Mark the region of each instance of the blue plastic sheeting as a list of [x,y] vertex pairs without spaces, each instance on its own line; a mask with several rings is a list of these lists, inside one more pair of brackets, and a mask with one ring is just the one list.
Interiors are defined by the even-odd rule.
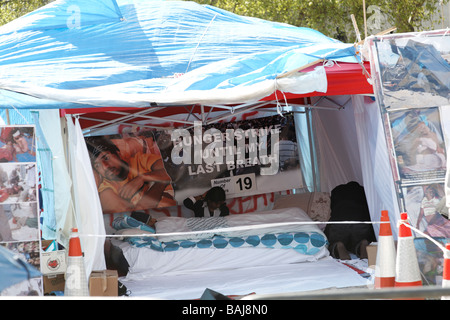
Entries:
[[355,62],[355,50],[353,44],[344,44],[313,30],[241,16],[210,6],[203,6],[189,1],[111,0],[63,0],[53,2],[0,28],[0,108],[83,108],[91,106],[142,107],[152,102],[163,104],[201,103],[205,104],[222,103],[242,103],[259,100],[271,94],[277,89],[301,94],[312,91],[326,92],[326,78],[324,73],[292,79],[289,87],[284,86],[285,79],[276,80],[277,76],[319,59]]
[[41,276],[41,273],[35,268],[19,258],[18,255],[2,246],[0,246],[0,268],[1,272],[0,277],[0,292],[7,288],[12,286],[21,282],[32,278]]

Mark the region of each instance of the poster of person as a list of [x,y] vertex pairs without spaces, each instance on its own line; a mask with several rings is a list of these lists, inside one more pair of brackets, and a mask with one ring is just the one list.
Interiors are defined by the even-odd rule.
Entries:
[[440,118],[439,108],[435,107],[434,108],[416,109],[412,109],[404,111],[398,111],[389,113],[391,128],[391,132],[393,140],[396,159],[399,173],[402,183],[444,179],[446,171],[446,151]]
[[202,194],[212,187],[221,186],[227,193],[226,199],[298,188],[303,185],[293,116],[289,114],[241,121],[216,123],[205,126],[199,123],[190,128],[179,128],[171,130],[139,130],[116,135],[85,137],[98,187],[103,213],[108,214],[174,206],[183,204],[184,199]]
[[96,178],[103,214],[144,210],[149,208],[168,207],[176,205],[171,179],[166,170],[163,161],[152,132],[148,131],[140,134],[89,137],[85,139]]
[[32,126],[2,126],[0,129],[0,162],[36,162],[35,128]]
[[9,163],[4,163],[0,165],[0,242],[11,241],[16,241],[39,240],[38,203],[36,185],[36,163],[21,164]]
[[446,201],[443,183],[434,183],[432,184],[411,186],[404,188],[405,198],[405,207],[411,222],[412,226],[435,238],[450,238],[450,223],[448,213],[448,209],[445,203]]

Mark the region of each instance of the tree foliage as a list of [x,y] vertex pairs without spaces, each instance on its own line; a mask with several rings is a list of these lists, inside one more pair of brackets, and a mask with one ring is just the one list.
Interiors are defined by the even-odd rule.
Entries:
[[365,3],[368,36],[395,26],[398,32],[422,31],[440,27],[440,14],[442,5],[447,4],[450,0],[364,0],[317,0],[195,0],[199,3],[212,5],[238,14],[291,24],[296,26],[313,28],[329,36],[348,42],[356,41],[356,34],[351,19],[351,14],[354,14],[362,39],[365,35],[364,12],[363,8]]
[[54,0],[0,0],[0,25],[5,24],[17,18],[38,8]]
[[[363,39],[365,34],[364,21],[364,3],[366,8],[366,18],[368,35],[382,31],[394,26],[397,27],[397,32],[422,31],[440,27],[440,11],[442,5],[447,4],[450,0],[194,0],[198,3],[211,5],[242,15],[255,17],[267,20],[280,22],[303,27],[308,27],[319,31],[329,36],[347,42],[355,42],[356,34],[350,16],[354,15],[360,32]],[[0,25],[4,24],[55,0],[0,0]]]

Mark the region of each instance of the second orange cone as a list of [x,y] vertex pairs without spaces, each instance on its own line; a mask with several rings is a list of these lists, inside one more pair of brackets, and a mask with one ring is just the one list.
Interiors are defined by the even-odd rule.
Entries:
[[393,236],[390,223],[388,212],[386,209],[381,212],[381,220],[376,259],[375,276],[375,288],[394,287],[395,283],[396,263],[396,250]]

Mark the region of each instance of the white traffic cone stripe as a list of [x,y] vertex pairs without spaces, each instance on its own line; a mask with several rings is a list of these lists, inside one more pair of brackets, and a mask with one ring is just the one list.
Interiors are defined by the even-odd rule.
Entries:
[[82,253],[80,244],[80,240],[78,237],[78,230],[74,228],[72,231],[71,237],[69,243],[69,252],[67,258],[67,264],[64,294],[66,296],[89,296],[88,282],[86,277],[86,273],[84,263],[84,259]]
[[418,282],[421,282],[420,270],[414,245],[413,238],[411,237],[406,237],[402,238],[399,238],[398,243],[397,259],[396,274],[396,285],[404,284],[419,285]]
[[84,264],[82,257],[68,257],[68,266],[66,272],[66,278],[64,296],[89,296],[88,284],[85,271]]
[[395,285],[400,287],[405,286],[422,286],[422,283],[419,266],[411,228],[409,228],[408,217],[407,213],[401,213],[401,222],[399,226],[399,233],[397,253],[397,259]]
[[392,236],[380,236],[378,240],[378,250],[381,250],[380,254],[377,254],[375,276],[382,277],[395,277],[395,269],[396,253],[395,244]]

